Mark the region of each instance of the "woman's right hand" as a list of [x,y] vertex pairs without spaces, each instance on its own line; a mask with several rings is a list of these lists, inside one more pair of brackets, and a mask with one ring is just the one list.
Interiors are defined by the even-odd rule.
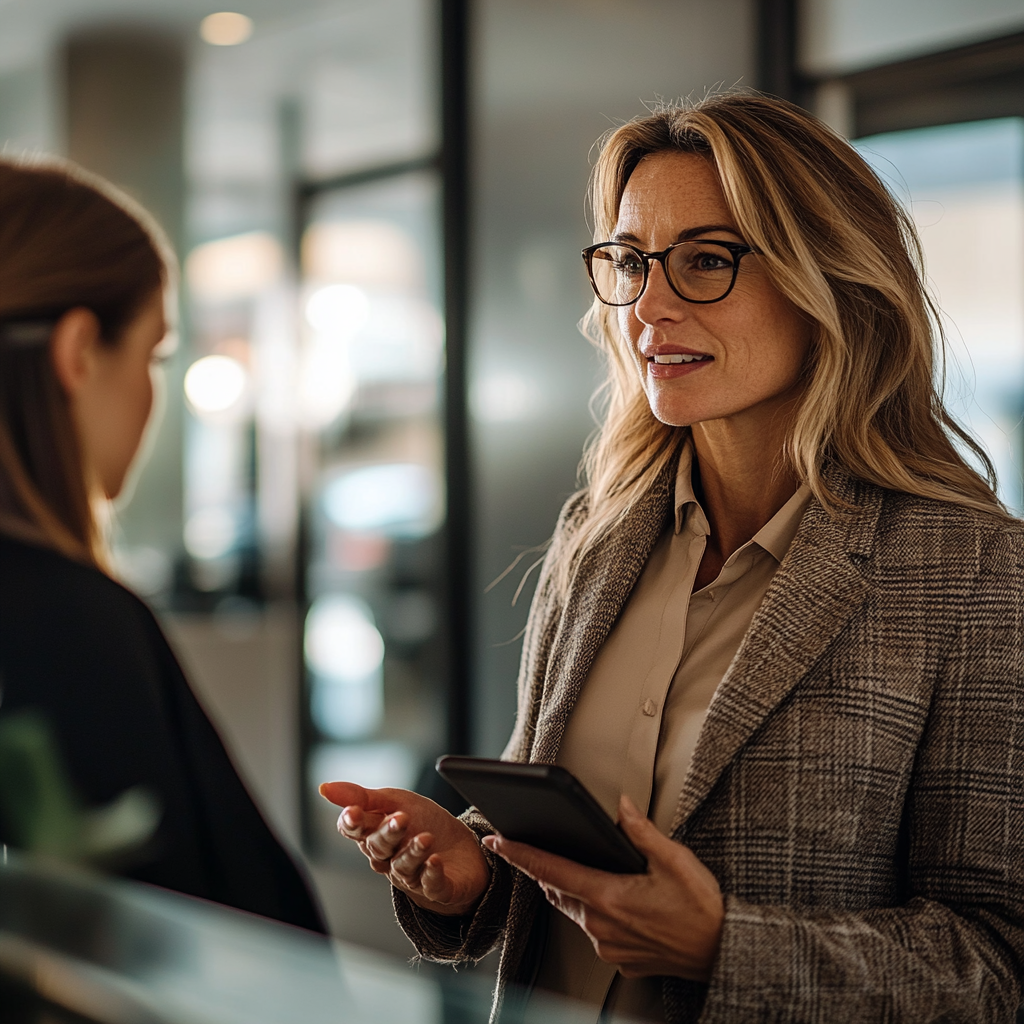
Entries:
[[408,895],[418,906],[444,915],[459,916],[471,912],[490,883],[490,870],[475,833],[434,801],[410,791],[399,789],[367,789],[349,782],[325,782],[320,787],[320,794],[343,809],[338,821],[338,830],[342,835],[355,841],[375,872],[386,875],[394,886]]

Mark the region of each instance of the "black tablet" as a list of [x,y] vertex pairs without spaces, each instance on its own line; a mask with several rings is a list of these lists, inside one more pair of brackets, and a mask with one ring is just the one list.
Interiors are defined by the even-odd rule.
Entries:
[[484,815],[502,836],[605,871],[627,874],[645,873],[647,866],[646,859],[577,779],[564,768],[554,765],[516,763],[472,757],[445,756],[438,760],[436,767],[439,774]]

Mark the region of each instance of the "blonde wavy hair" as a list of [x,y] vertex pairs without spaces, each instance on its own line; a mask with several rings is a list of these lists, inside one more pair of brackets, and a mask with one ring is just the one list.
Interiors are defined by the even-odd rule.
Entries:
[[[658,109],[607,134],[590,183],[596,242],[612,237],[625,184],[640,161],[649,154],[671,151],[702,155],[716,168],[727,203],[744,240],[759,251],[761,263],[774,286],[816,324],[804,392],[784,454],[789,466],[827,509],[841,512],[841,502],[829,487],[823,470],[834,463],[853,477],[890,489],[1006,515],[995,493],[994,469],[983,449],[945,411],[935,377],[944,342],[937,312],[924,287],[921,245],[911,220],[853,146],[823,123],[792,103],[754,93],[733,93]],[[653,416],[627,342],[620,335],[613,311],[595,300],[581,327],[607,357],[607,379],[602,388],[603,422],[586,450],[581,469],[589,488],[588,515],[564,548],[557,573],[563,590],[579,557],[610,531],[674,460],[690,428],[665,425]],[[987,476],[980,475],[958,451],[954,439],[977,458]]]

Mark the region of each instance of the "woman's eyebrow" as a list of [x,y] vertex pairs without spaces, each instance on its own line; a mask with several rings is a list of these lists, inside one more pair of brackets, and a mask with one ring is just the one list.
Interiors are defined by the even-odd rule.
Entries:
[[[710,224],[697,226],[683,230],[677,236],[676,241],[682,241],[698,237],[713,232],[727,232],[740,238],[738,231],[733,226],[717,224]],[[612,236],[611,241],[628,243],[640,246],[641,242],[639,237],[629,232],[619,232]]]
[[677,241],[681,241],[697,237],[712,232],[725,232],[730,233],[739,237],[739,234],[734,227],[727,225],[712,225],[703,225],[684,230],[677,237]]

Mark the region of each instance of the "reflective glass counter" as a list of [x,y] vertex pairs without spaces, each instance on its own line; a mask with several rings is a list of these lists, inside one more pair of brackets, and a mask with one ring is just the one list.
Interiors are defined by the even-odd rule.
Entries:
[[[425,964],[419,966],[220,906],[135,883],[91,875],[63,865],[29,860],[7,853],[0,864],[0,1024],[364,1024],[485,1024],[491,1003],[489,978]],[[570,1006],[530,999],[529,1024],[552,1024],[572,1018]]]

